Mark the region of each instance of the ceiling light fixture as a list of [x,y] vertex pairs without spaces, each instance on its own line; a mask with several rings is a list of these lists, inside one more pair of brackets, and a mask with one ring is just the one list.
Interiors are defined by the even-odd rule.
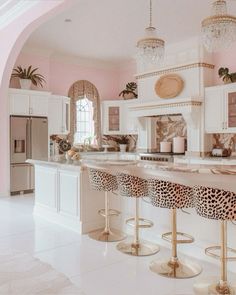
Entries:
[[72,22],[72,20],[68,18],[67,17],[64,21],[68,23],[71,22]]
[[137,48],[138,48],[136,56],[138,71],[143,71],[153,69],[159,64],[162,62],[164,55],[165,41],[161,39],[157,38],[156,29],[152,24],[152,0],[150,0],[150,16],[149,14],[150,20],[149,25],[145,30],[145,37],[141,39],[137,42]]
[[215,52],[223,49],[227,49],[236,39],[236,17],[232,16],[227,13],[227,5],[225,0],[218,0],[214,1],[212,5],[213,15],[207,18],[202,21],[202,35],[203,43],[206,48],[209,52]]

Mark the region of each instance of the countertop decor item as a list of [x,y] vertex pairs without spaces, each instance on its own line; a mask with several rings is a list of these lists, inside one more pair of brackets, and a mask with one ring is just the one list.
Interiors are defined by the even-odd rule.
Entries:
[[157,37],[156,32],[156,28],[153,26],[152,21],[152,0],[150,0],[149,19],[149,25],[145,30],[145,36],[138,40],[137,45],[137,51],[136,58],[138,71],[144,71],[149,70],[161,63],[163,59],[164,55],[165,41]]
[[138,96],[136,92],[137,88],[137,84],[134,82],[130,82],[126,84],[126,88],[120,92],[119,96],[122,96],[126,101],[126,99],[130,99],[137,98]]
[[64,139],[62,139],[59,143],[59,150],[64,153],[64,152],[68,152],[71,148],[71,144],[69,143],[70,142]]
[[129,140],[127,136],[124,135],[118,138],[116,138],[116,140],[119,145],[120,150],[121,152],[125,152],[127,148],[127,146],[129,142]]
[[173,98],[178,96],[182,91],[184,87],[184,82],[182,78],[179,75],[175,74],[170,74],[162,76],[157,82],[156,81],[155,88],[156,94],[161,98],[165,98],[165,99],[169,98]]
[[173,153],[178,154],[184,154],[185,152],[185,139],[184,137],[176,136],[178,137],[174,137],[173,140]]
[[31,83],[35,86],[39,86],[43,87],[43,83],[45,83],[46,82],[43,75],[35,72],[39,69],[37,68],[32,69],[32,65],[31,65],[27,68],[23,68],[20,66],[16,66],[18,67],[14,68],[12,73],[11,78],[19,78],[20,80],[20,84],[22,89],[30,89],[31,85]]
[[236,82],[236,72],[234,73],[229,73],[229,69],[228,68],[224,68],[222,67],[218,70],[218,74],[221,79],[222,77],[222,79],[225,84],[229,83]]
[[163,141],[164,142],[160,142],[160,152],[163,153],[170,153],[171,151],[172,144],[171,142]]
[[201,24],[202,37],[205,48],[210,52],[214,52],[219,51],[223,49],[227,49],[236,39],[236,17],[232,16],[227,13],[227,6],[225,0],[218,0],[214,1],[212,5],[213,15],[203,20]]

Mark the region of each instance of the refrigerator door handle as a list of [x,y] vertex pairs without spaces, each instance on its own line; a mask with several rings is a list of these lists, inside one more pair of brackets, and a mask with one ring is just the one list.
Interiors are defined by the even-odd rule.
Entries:
[[27,121],[26,130],[26,155],[27,159],[31,159],[31,121],[28,117]]

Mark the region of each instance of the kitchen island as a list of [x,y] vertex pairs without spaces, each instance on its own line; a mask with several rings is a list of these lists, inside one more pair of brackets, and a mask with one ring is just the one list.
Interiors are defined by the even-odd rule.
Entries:
[[[140,161],[137,156],[127,154],[127,161],[124,155],[118,153],[108,154],[103,153],[85,157],[82,161],[75,164],[66,162],[43,161],[29,160],[29,162],[35,166],[35,201],[34,214],[38,215],[50,221],[67,227],[81,234],[87,233],[89,231],[103,227],[104,219],[97,213],[99,209],[104,208],[104,193],[91,190],[89,183],[87,165],[93,165],[107,168],[112,173],[119,171],[126,171],[131,174],[146,178],[151,177],[155,177],[169,180],[173,182],[184,184],[192,186],[198,184],[211,186],[224,189],[230,190],[236,193],[236,165],[215,165],[204,164],[170,163],[162,162],[154,163],[147,161]],[[217,221],[204,219],[200,217],[195,213],[195,209],[188,210],[190,215],[179,210],[178,215],[178,222],[179,230],[190,234],[195,237],[197,249],[196,253],[202,252],[206,246],[218,244],[218,238],[219,225]],[[161,243],[168,246],[165,242],[161,242],[161,233],[169,231],[170,221],[170,214],[169,210],[154,207],[146,202],[141,202],[141,213],[142,217],[147,218],[153,221],[155,225],[150,229],[143,231],[144,238]],[[128,233],[132,233],[132,229],[125,226],[125,219],[133,216],[134,208],[134,203],[132,199],[119,196],[109,193],[111,202],[111,207],[118,210],[122,213],[119,217],[112,220],[113,226],[122,229]],[[229,246],[235,248],[236,242],[236,235],[235,237],[236,226],[230,223],[228,227],[229,242]],[[189,247],[182,246],[180,247],[184,252],[189,250]]]

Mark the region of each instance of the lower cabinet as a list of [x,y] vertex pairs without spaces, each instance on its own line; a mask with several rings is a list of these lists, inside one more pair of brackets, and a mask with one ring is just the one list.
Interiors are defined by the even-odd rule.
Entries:
[[92,230],[100,228],[104,225],[104,218],[98,214],[98,210],[104,207],[104,192],[96,191],[92,190],[89,183],[88,171],[84,168],[57,164],[51,166],[48,164],[35,164],[35,199],[34,214],[49,221],[71,229],[79,233],[86,233]]
[[57,211],[57,186],[58,182],[57,175],[57,170],[58,169],[54,168],[39,166],[35,166],[35,203],[42,206],[46,207],[51,210],[56,211]]
[[59,175],[59,210],[61,213],[68,214],[74,216],[78,216],[80,211],[79,208],[79,202],[78,198],[80,190],[80,184],[79,177],[78,173],[76,173],[68,171],[59,170],[58,177]]

